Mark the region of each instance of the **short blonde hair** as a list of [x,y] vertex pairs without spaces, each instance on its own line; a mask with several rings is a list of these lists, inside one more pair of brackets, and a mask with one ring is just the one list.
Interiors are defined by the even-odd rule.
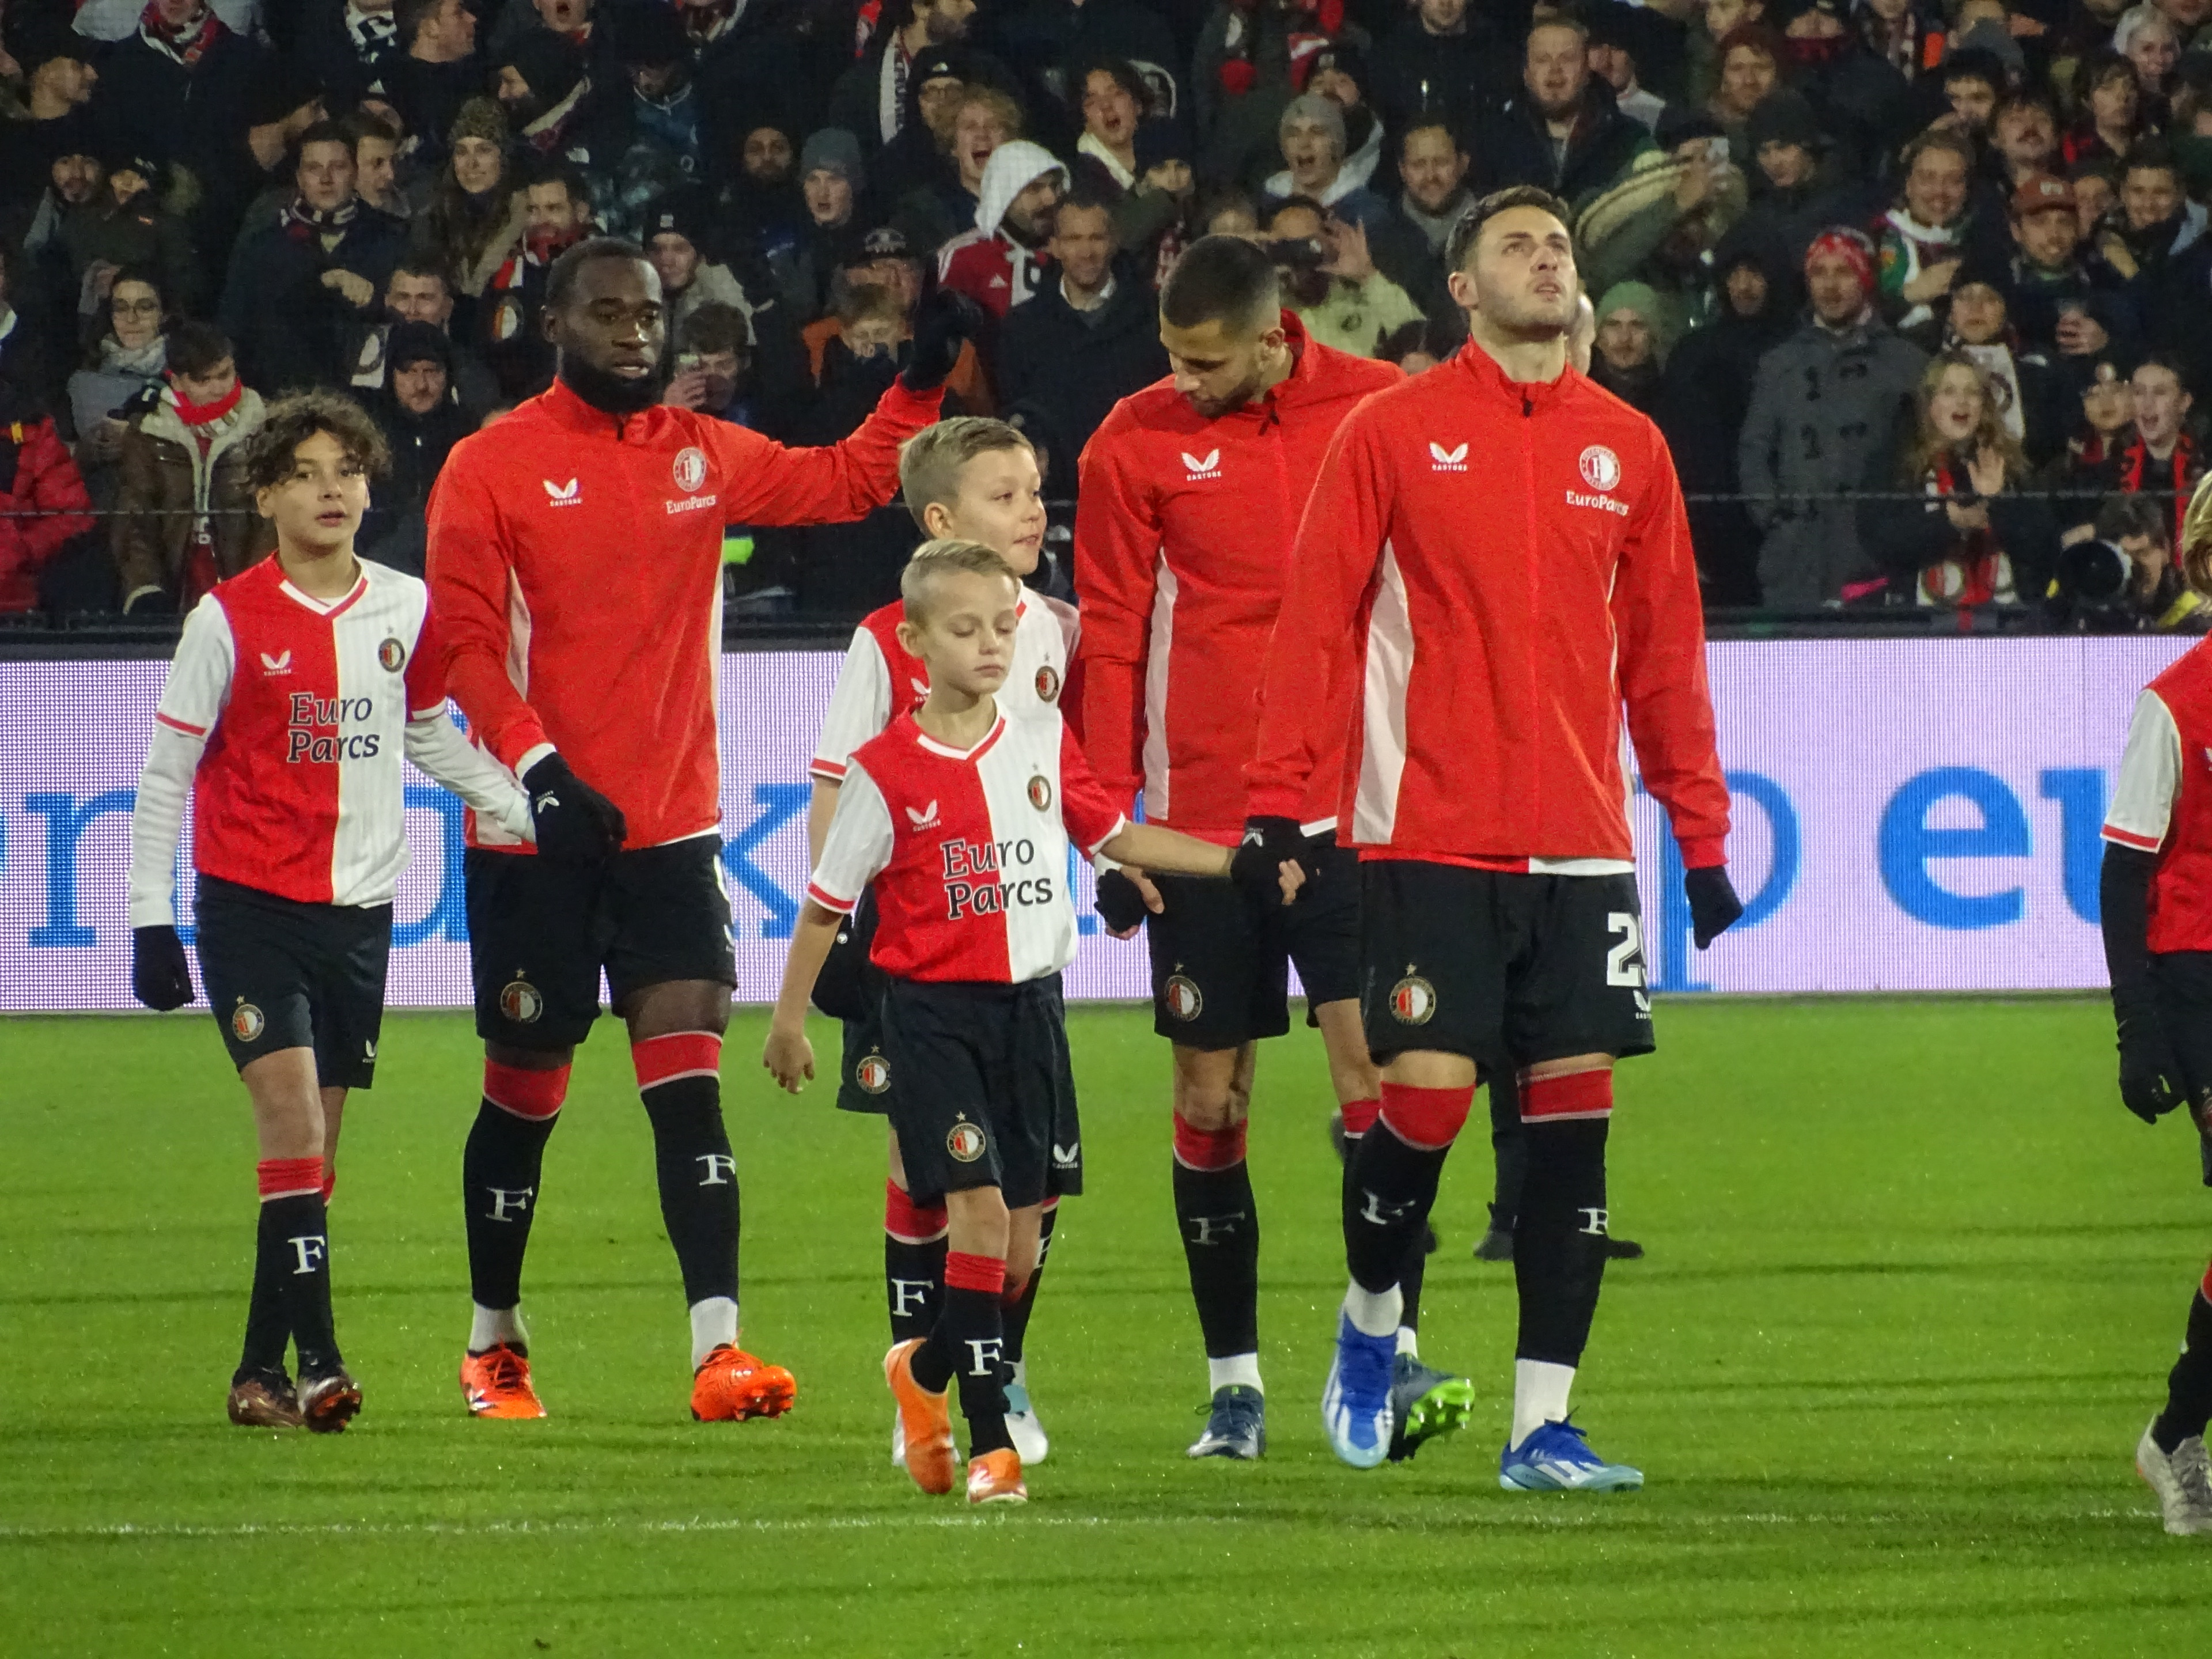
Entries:
[[1018,449],[1034,453],[1034,445],[1021,431],[1004,421],[988,417],[963,416],[943,418],[905,441],[900,451],[900,483],[905,501],[918,526],[927,530],[924,512],[932,502],[951,507],[958,498],[961,476],[968,464],[981,454]]
[[2212,474],[2197,483],[2184,515],[2180,553],[2182,574],[2188,585],[2199,592],[2212,596]]
[[945,537],[927,541],[916,549],[902,571],[900,586],[906,622],[920,626],[927,617],[926,597],[932,585],[942,578],[959,572],[1002,578],[1019,587],[1019,577],[1000,555],[979,543]]

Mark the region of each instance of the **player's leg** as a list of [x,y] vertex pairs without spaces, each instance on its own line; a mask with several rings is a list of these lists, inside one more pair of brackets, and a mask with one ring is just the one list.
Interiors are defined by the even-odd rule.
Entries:
[[522,1271],[532,1227],[541,1204],[543,1156],[568,1094],[573,1053],[599,1015],[599,951],[590,930],[600,883],[599,875],[538,858],[471,849],[465,869],[477,1030],[486,1048],[478,1108],[465,1144],[461,1174],[473,1311],[459,1380],[469,1410],[479,1418],[535,1419],[546,1415],[532,1377],[527,1327],[520,1306]]
[[[2212,1415],[2212,1270],[2208,1270],[2188,1304],[2182,1350],[2168,1375],[2166,1406],[2147,1427],[2137,1445],[2137,1471],[2159,1496],[2166,1531],[2178,1534],[2212,1533],[2212,1458],[2208,1458],[2204,1433]],[[2161,1018],[2182,1073],[2191,1115],[2203,1131],[2212,1092],[2212,954],[2176,951],[2153,957],[2153,981]],[[2204,1148],[2205,1179],[2212,1185],[2212,1144]]]
[[1474,1249],[1477,1260],[1501,1262],[1512,1261],[1514,1232],[1526,1171],[1526,1145],[1521,1127],[1517,1081],[1511,1066],[1501,1066],[1485,1079],[1494,1162],[1493,1195],[1489,1206],[1490,1220],[1487,1231]]
[[1051,1131],[1042,1149],[1047,1159],[1042,1201],[1036,1208],[1035,1257],[1024,1272],[1018,1231],[1004,1310],[1005,1353],[1010,1373],[1006,1387],[1008,1432],[1025,1468],[1045,1462],[1051,1444],[1030,1387],[1028,1336],[1064,1197],[1079,1196],[1083,1188],[1082,1134],[1059,978],[1055,975],[1024,994],[1041,1002],[1027,1025],[1036,1051],[1030,1059],[1041,1069],[1049,1065],[1053,1102]]

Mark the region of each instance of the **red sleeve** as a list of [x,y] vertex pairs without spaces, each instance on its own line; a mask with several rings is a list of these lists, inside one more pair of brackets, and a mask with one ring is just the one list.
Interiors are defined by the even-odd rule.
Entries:
[[419,714],[442,714],[447,699],[446,674],[435,620],[426,610],[423,623],[404,670],[406,710],[410,718]]
[[1717,751],[1706,665],[1700,593],[1686,511],[1670,455],[1654,429],[1650,441],[1652,487],[1645,492],[1626,531],[1611,604],[1618,649],[1618,680],[1644,785],[1667,810],[1686,868],[1722,866],[1730,823],[1729,797]]
[[1142,781],[1143,692],[1162,532],[1141,478],[1125,452],[1134,428],[1110,422],[1085,447],[1080,459],[1074,546],[1074,580],[1081,605],[1082,626],[1076,660],[1062,699],[1080,694],[1079,725],[1090,767],[1109,795],[1126,803],[1134,799]]
[[86,484],[67,447],[61,441],[50,419],[34,429],[20,449],[15,496],[39,515],[19,520],[21,540],[33,569],[43,567],[67,541],[94,528],[94,521],[86,510],[91,505]]
[[900,447],[908,438],[937,421],[943,389],[917,394],[896,379],[857,430],[836,445],[788,448],[746,428],[718,420],[702,418],[695,423],[700,440],[714,459],[725,521],[760,526],[794,526],[857,520],[889,502],[897,490]]
[[428,504],[427,571],[446,684],[480,740],[512,770],[523,756],[547,742],[543,723],[508,678],[509,604],[514,580],[506,529],[484,467],[476,453],[487,439],[467,440],[441,473]]
[[1126,823],[1126,815],[1090,769],[1073,732],[1063,723],[1060,771],[1062,819],[1071,840],[1087,859],[1096,857],[1101,845],[1118,833]]
[[1330,690],[1352,685],[1356,616],[1378,567],[1391,508],[1389,477],[1372,430],[1376,421],[1356,410],[1333,437],[1301,520],[1294,547],[1291,583],[1268,648],[1261,691],[1261,721],[1254,760],[1247,766],[1249,814],[1299,818],[1304,812],[1316,756],[1332,751],[1331,728],[1340,731],[1349,714]]

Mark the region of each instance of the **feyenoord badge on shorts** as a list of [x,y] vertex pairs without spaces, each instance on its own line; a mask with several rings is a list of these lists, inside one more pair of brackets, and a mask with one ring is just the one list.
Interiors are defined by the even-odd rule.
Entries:
[[1032,775],[1027,785],[1027,796],[1033,807],[1041,812],[1049,811],[1053,801],[1053,792],[1049,782],[1042,774]]
[[1402,1024],[1417,1025],[1425,1024],[1436,1010],[1436,996],[1432,985],[1424,978],[1410,973],[1395,985],[1391,992],[1389,1006],[1394,1018]]
[[499,1005],[502,1016],[511,1022],[518,1024],[532,1024],[540,1018],[544,1007],[542,996],[535,988],[524,980],[519,978],[507,985],[500,994]]
[[401,641],[395,636],[387,636],[378,647],[378,659],[381,666],[388,672],[398,673],[404,668],[406,661],[406,651]]
[[1199,987],[1192,980],[1179,972],[1168,977],[1164,988],[1164,1000],[1168,1012],[1175,1018],[1185,1021],[1196,1020],[1204,1007],[1203,997]]
[[883,1095],[890,1086],[890,1071],[887,1061],[879,1053],[871,1053],[859,1060],[854,1069],[854,1080],[863,1091],[872,1095]]
[[678,453],[673,462],[672,475],[677,488],[687,495],[696,492],[705,481],[708,469],[706,457],[696,447],[687,447]]
[[981,1158],[986,1149],[986,1139],[983,1129],[963,1117],[948,1132],[946,1141],[947,1152],[956,1160],[963,1164],[971,1164]]
[[265,1029],[265,1019],[261,1009],[240,999],[231,1018],[231,1027],[238,1041],[249,1043],[257,1040]]
[[1035,690],[1040,701],[1048,702],[1055,701],[1060,688],[1060,676],[1050,664],[1039,665],[1035,677]]

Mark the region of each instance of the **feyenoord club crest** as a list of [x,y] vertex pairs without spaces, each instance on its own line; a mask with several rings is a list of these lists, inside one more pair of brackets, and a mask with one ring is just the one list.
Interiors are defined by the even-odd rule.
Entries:
[[1394,1018],[1402,1024],[1417,1025],[1425,1024],[1436,1010],[1436,997],[1433,987],[1423,977],[1409,974],[1395,984],[1390,995],[1390,1009]]
[[854,1069],[854,1079],[859,1086],[870,1095],[879,1096],[885,1092],[890,1085],[890,1072],[888,1063],[880,1054],[872,1053],[860,1060]]
[[499,1004],[502,1015],[513,1024],[528,1024],[536,1022],[543,1012],[543,998],[535,988],[524,980],[517,979],[506,986],[501,993]]
[[1053,793],[1049,781],[1042,774],[1033,775],[1027,784],[1027,796],[1033,807],[1041,812],[1049,811],[1053,799]]
[[1174,1017],[1183,1021],[1191,1021],[1198,1018],[1203,1008],[1203,997],[1199,987],[1188,977],[1178,973],[1170,975],[1164,987],[1164,999],[1168,1012]]
[[676,456],[673,465],[673,479],[678,489],[688,495],[696,491],[705,481],[707,471],[707,462],[702,452],[696,447],[687,447]]
[[946,1140],[947,1152],[956,1160],[963,1164],[972,1164],[982,1156],[986,1149],[986,1136],[979,1126],[963,1118],[949,1131]]
[[1584,482],[1593,489],[1602,491],[1613,489],[1620,482],[1621,470],[1616,453],[1603,445],[1593,445],[1584,449],[1579,457],[1578,469]]
[[395,636],[387,636],[378,647],[378,659],[381,665],[387,672],[397,673],[404,668],[406,659],[406,653],[403,643]]
[[1039,700],[1045,702],[1052,702],[1055,701],[1060,688],[1060,677],[1056,670],[1049,664],[1040,665],[1035,676],[1035,690]]
[[231,1027],[239,1042],[250,1043],[257,1040],[265,1029],[265,1018],[257,1006],[240,1000],[231,1018]]

